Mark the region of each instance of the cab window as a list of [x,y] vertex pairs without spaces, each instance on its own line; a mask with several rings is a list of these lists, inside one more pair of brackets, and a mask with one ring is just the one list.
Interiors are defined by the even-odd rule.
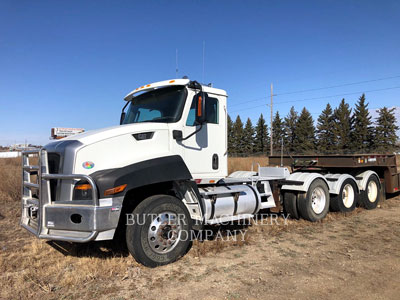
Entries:
[[[218,124],[219,122],[218,118],[219,106],[218,100],[217,98],[209,97],[208,94],[203,94],[205,95],[206,103],[206,123],[214,124]],[[195,126],[195,120],[196,96],[195,96],[192,101],[191,105],[186,124],[188,126]]]

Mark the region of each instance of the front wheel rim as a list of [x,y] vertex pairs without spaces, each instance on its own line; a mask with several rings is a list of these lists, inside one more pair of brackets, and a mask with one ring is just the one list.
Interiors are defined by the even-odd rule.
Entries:
[[342,196],[343,204],[346,208],[350,208],[353,204],[355,199],[355,194],[353,186],[350,184],[346,184],[343,189]]
[[373,203],[377,200],[378,190],[377,185],[375,181],[371,181],[368,183],[367,190],[368,200],[372,203]]
[[150,246],[153,251],[159,254],[164,254],[169,252],[173,250],[177,245],[181,237],[182,231],[182,227],[179,219],[175,213],[165,211],[157,215],[152,221],[149,227],[148,232],[148,241]]
[[324,210],[326,206],[326,198],[325,191],[320,187],[316,187],[313,191],[311,197],[311,206],[313,211],[317,214],[321,214]]

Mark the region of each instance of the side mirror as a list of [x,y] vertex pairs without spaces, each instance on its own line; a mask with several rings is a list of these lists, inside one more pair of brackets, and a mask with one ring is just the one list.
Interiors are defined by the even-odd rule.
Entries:
[[200,93],[196,95],[196,116],[195,120],[197,125],[200,125],[206,122],[206,102],[205,95],[204,93]]
[[120,122],[120,124],[121,126],[125,118],[126,113],[124,112],[121,113]]

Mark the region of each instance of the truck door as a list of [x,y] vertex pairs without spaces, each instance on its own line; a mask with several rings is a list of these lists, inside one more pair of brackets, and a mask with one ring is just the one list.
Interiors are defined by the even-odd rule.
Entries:
[[[185,161],[190,171],[195,179],[208,178],[216,178],[226,176],[226,160],[227,156],[226,149],[226,97],[222,96],[205,93],[203,91],[203,95],[206,101],[206,122],[198,133],[186,140],[182,141],[182,145],[184,149],[184,153]],[[183,129],[183,136],[187,136],[200,128],[200,126],[195,124],[195,111],[196,105],[194,96]]]

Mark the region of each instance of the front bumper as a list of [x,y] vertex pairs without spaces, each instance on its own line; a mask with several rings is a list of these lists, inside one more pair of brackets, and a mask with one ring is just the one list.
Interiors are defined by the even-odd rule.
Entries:
[[[47,150],[24,151],[22,154],[22,203],[21,226],[39,238],[83,243],[95,240],[112,239],[119,220],[122,204],[122,197],[99,199],[96,183],[90,176],[81,174],[49,174]],[[85,180],[92,186],[92,201],[72,201],[72,199],[60,199],[56,201],[52,198],[50,190],[50,180],[68,181],[72,184],[78,180]],[[38,165],[34,166],[29,164],[30,156],[38,156]]]

